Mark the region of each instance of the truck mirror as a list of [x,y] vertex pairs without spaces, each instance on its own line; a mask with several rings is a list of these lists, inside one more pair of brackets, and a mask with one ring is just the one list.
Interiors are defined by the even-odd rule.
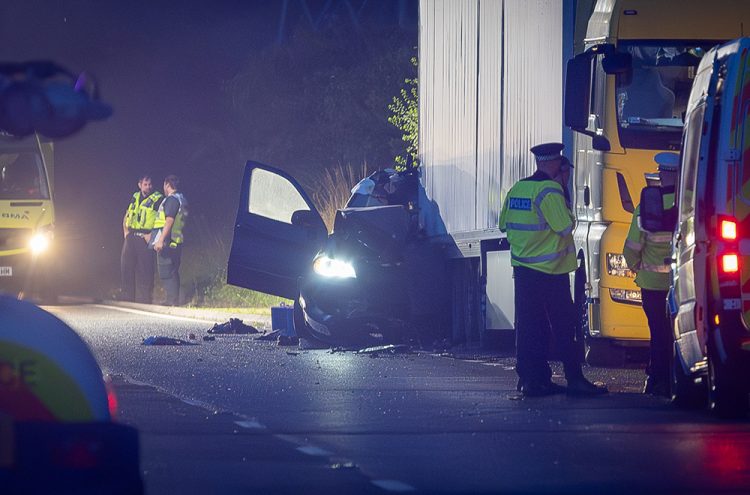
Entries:
[[611,146],[609,141],[607,138],[600,134],[585,132],[584,134],[590,135],[592,138],[592,149],[599,151],[611,151]]
[[569,60],[567,64],[564,111],[565,119],[565,125],[572,129],[580,132],[588,127],[590,108],[591,84],[591,79],[593,60],[592,56],[587,53],[582,53]]
[[673,231],[676,225],[677,216],[675,207],[664,210],[662,192],[661,187],[655,186],[648,186],[641,191],[640,214],[641,227],[648,232],[669,232]]
[[618,53],[615,52],[605,55],[602,61],[602,68],[606,74],[624,74],[630,72],[632,69],[632,55],[629,53]]

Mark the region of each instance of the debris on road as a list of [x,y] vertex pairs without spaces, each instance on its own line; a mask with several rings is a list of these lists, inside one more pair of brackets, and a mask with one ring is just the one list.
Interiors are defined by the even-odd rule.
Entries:
[[380,353],[397,354],[403,354],[410,353],[411,351],[410,347],[404,344],[391,344],[389,345],[385,345],[366,348],[356,351],[357,354],[368,354],[372,356],[380,355]]
[[287,351],[286,354],[292,356],[296,356],[300,354],[297,352],[291,351]]
[[245,324],[241,319],[235,318],[230,318],[229,321],[220,324],[216,323],[207,332],[211,334],[256,334],[260,332],[253,326]]
[[205,341],[215,341],[216,339],[216,337],[215,336],[211,336],[207,335],[208,336],[204,336],[201,338]]
[[143,338],[142,345],[156,346],[163,345],[174,345],[178,346],[183,345],[191,346],[200,344],[191,342],[181,339],[171,337],[159,336],[149,336],[151,337]]
[[272,331],[261,336],[256,338],[256,340],[269,341],[276,341],[280,335],[280,331],[276,330],[277,331]]

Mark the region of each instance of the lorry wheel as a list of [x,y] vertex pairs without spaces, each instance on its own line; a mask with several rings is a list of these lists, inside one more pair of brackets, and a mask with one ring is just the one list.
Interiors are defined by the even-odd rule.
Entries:
[[731,368],[713,357],[712,353],[709,349],[708,365],[708,398],[710,410],[719,417],[729,419],[744,418],[747,414],[750,407],[748,400],[748,391],[742,375],[732,372]]
[[[671,373],[671,393],[672,403],[679,407],[689,409],[694,409],[704,407],[706,403],[707,394],[705,377],[694,377],[685,373],[675,346],[673,346]],[[701,379],[698,383],[694,380]]]
[[585,339],[586,345],[586,352],[585,357],[586,361],[590,366],[601,367],[622,367],[625,363],[625,349],[613,345],[607,340],[588,337]]

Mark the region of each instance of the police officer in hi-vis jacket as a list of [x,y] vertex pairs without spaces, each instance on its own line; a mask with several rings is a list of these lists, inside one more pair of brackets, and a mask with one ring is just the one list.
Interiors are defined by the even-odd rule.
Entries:
[[144,174],[139,178],[138,185],[139,190],[133,194],[123,219],[123,232],[124,240],[121,255],[121,300],[151,304],[154,282],[155,260],[155,252],[148,246],[150,237],[163,196],[159,191],[153,191],[152,181],[149,175]]
[[[629,269],[636,273],[635,282],[641,289],[642,305],[647,318],[651,337],[650,346],[650,360],[646,371],[648,376],[644,388],[644,393],[666,396],[670,396],[670,366],[672,339],[669,319],[666,308],[667,295],[670,284],[670,266],[664,262],[671,255],[673,231],[649,232],[642,228],[640,220],[640,204],[634,212],[623,250],[623,254]],[[667,210],[674,207],[675,197],[675,186],[679,169],[679,154],[670,152],[661,152],[654,157],[658,167],[662,191],[663,207]]]
[[[564,159],[561,152],[564,147],[561,143],[544,143],[531,148],[536,160],[537,170],[533,175],[518,182],[512,187],[505,198],[499,222],[500,231],[506,232],[511,248],[511,262],[514,272],[517,362],[516,367],[521,392],[525,396],[542,396],[565,392],[572,395],[598,395],[608,392],[606,387],[593,384],[584,377],[582,370],[583,357],[575,340],[575,333],[577,313],[571,298],[569,274],[577,268],[572,232],[574,227],[573,217],[567,205],[562,187],[557,181]],[[563,364],[567,387],[552,383],[548,355],[550,332],[557,344]]]

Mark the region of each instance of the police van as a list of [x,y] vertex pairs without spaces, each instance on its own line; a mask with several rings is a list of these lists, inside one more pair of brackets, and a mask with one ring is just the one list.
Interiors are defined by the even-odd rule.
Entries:
[[[708,401],[710,408],[720,416],[737,417],[747,415],[750,386],[750,38],[743,38],[710,50],[698,65],[686,112],[681,155],[681,175],[677,191],[677,212],[672,263],[673,280],[670,303],[674,324],[674,345],[672,377],[673,400],[680,405],[700,405]],[[645,192],[641,204],[649,212],[641,220],[646,229],[662,215],[659,196]]]

